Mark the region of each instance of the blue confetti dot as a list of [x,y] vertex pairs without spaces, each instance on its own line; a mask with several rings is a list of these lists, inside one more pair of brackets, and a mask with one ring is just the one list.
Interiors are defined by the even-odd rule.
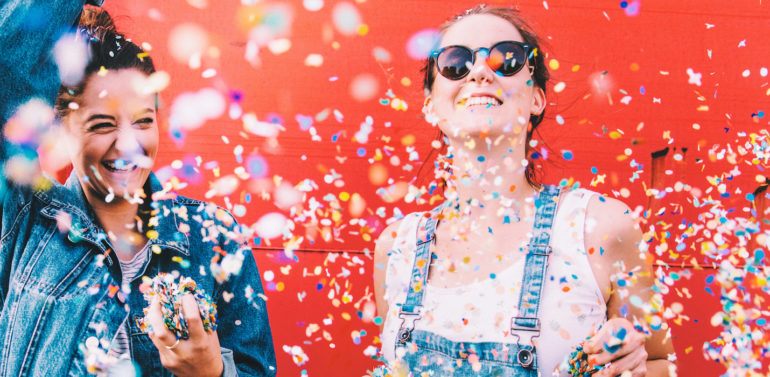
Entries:
[[568,150],[564,150],[563,152],[562,150],[562,155],[564,159],[569,161],[572,160],[573,156],[573,154],[572,152]]
[[364,157],[366,154],[366,149],[362,147],[360,147],[359,149],[358,147],[356,154],[360,157]]
[[480,162],[484,162],[485,161],[485,157],[484,156],[480,156],[476,159]]
[[591,169],[591,173],[593,174],[597,174],[598,173],[598,169],[596,167],[592,167]]
[[621,1],[620,3],[620,7],[624,9],[628,7],[628,2],[626,1]]
[[646,88],[643,86],[641,86],[640,89],[640,93],[641,95],[645,95],[646,93]]
[[763,118],[765,114],[763,111],[758,111],[757,115],[759,119],[760,118]]
[[258,155],[252,155],[247,158],[246,163],[246,167],[248,172],[252,177],[261,178],[266,176],[268,172],[268,166],[266,160],[262,156]]
[[753,193],[747,193],[746,196],[746,200],[750,201],[754,201],[755,198]]

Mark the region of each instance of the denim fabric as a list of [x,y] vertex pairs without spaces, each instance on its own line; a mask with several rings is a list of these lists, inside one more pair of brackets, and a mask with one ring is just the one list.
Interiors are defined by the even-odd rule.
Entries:
[[[536,350],[530,339],[538,336],[540,331],[538,312],[550,251],[550,233],[560,190],[554,186],[546,186],[535,201],[536,211],[532,237],[529,243],[523,278],[519,307],[519,316],[511,318],[511,333],[518,341],[510,344],[491,342],[455,342],[436,334],[415,328],[415,322],[421,318],[422,303],[431,262],[430,244],[435,240],[435,230],[438,224],[438,216],[447,203],[434,209],[425,226],[426,238],[418,240],[407,296],[401,306],[399,316],[402,320],[395,346],[396,363],[395,370],[405,367],[415,375],[432,376],[500,376],[531,377],[538,376]],[[525,334],[527,342],[521,343]]]
[[[36,158],[36,142],[23,145],[7,143],[3,135],[3,128],[18,106],[33,98],[39,98],[53,106],[60,84],[58,70],[52,52],[53,46],[60,36],[74,25],[86,0],[5,0],[0,5],[0,178],[3,178],[3,162],[12,156],[21,155],[30,158]],[[0,179],[0,201],[2,201],[8,189],[4,179]]]
[[[86,376],[85,352],[87,341],[100,340],[109,345],[122,323],[130,324],[131,356],[141,369],[142,376],[171,376],[170,372],[162,367],[157,350],[147,335],[139,330],[136,319],[143,317],[142,309],[148,305],[139,289],[142,279],[134,279],[129,295],[118,290],[121,281],[119,264],[103,231],[94,220],[95,216],[85,200],[77,175],[73,174],[64,186],[56,184],[47,191],[34,192],[12,185],[0,208],[0,370],[1,376]],[[158,273],[176,271],[195,280],[200,288],[211,295],[218,307],[218,332],[226,373],[237,371],[240,376],[271,376],[275,374],[275,358],[265,303],[260,297],[263,292],[258,270],[249,248],[229,239],[239,225],[228,224],[229,214],[214,205],[166,193],[152,174],[144,188],[155,194],[153,204],[158,237],[150,241],[154,250],[141,275],[152,277]],[[219,254],[218,248],[228,253],[243,254],[242,271],[219,285],[208,268],[213,257]],[[60,231],[60,225],[71,219],[71,228]]]
[[[55,43],[61,35],[72,27],[83,7],[85,0],[5,0],[0,6],[0,61],[0,124],[0,129],[15,111],[17,107],[32,98],[39,98],[52,105],[59,90],[60,82],[58,71],[51,52]],[[8,151],[12,147],[4,142],[0,151],[0,161],[5,161],[9,156],[23,151]]]
[[[517,357],[520,349],[532,350],[531,346],[527,345],[507,344],[491,342],[454,342],[435,334],[419,330],[414,330],[411,335],[411,340],[404,346],[396,349],[396,355],[399,363],[405,363],[414,376],[436,376],[475,377],[479,376],[490,377],[494,376],[517,377],[538,377],[536,359],[531,368],[524,368],[519,364]],[[398,355],[403,351],[403,356]]]

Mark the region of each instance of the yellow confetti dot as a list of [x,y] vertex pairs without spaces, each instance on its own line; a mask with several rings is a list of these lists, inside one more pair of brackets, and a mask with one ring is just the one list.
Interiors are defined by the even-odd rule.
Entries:
[[622,135],[620,132],[616,131],[612,131],[609,133],[609,137],[614,140],[618,139],[622,137]]
[[466,264],[470,262],[471,258],[466,256],[466,257],[463,258],[463,263],[467,263]]
[[401,80],[401,85],[407,87],[411,85],[411,80],[407,77],[403,77]]
[[580,66],[578,65],[574,65],[572,68],[572,72],[577,72],[580,68]]
[[344,201],[342,202],[347,202],[350,198],[350,194],[347,192],[341,192],[339,195],[340,200]]
[[278,282],[276,285],[276,290],[279,291],[279,292],[284,290],[285,288],[285,286],[283,282]]
[[629,69],[630,67],[630,70],[635,72],[639,70],[640,68],[639,64],[635,63],[631,63]]
[[152,252],[156,254],[160,254],[161,250],[161,248],[157,245],[153,245],[151,248]]
[[368,25],[364,24],[360,24],[357,29],[357,33],[362,36],[364,36],[368,34],[369,29]]
[[401,140],[401,144],[405,146],[410,146],[414,144],[416,140],[415,136],[411,134],[404,136]]
[[344,319],[349,321],[351,319],[351,315],[349,313],[345,312],[343,312],[342,314],[341,312],[341,317]]
[[555,59],[551,59],[549,62],[549,68],[553,70],[558,70],[560,66],[559,62]]
[[146,233],[147,237],[151,240],[157,239],[159,235],[159,233],[155,230],[151,230]]

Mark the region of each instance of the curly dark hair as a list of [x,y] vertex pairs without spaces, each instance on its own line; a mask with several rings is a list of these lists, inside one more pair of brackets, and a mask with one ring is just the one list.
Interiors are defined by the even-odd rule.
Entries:
[[88,41],[89,62],[86,66],[83,78],[79,83],[69,86],[61,85],[55,104],[56,117],[61,120],[71,111],[70,103],[77,103],[79,97],[83,92],[90,77],[102,69],[113,70],[135,68],[148,75],[155,73],[155,68],[151,58],[137,45],[118,32],[113,20],[106,11],[101,8],[92,6],[85,6],[76,27],[76,37]]

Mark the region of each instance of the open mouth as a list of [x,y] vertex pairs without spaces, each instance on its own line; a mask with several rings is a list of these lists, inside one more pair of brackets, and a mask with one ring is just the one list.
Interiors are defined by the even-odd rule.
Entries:
[[494,97],[488,96],[473,96],[469,97],[465,97],[458,102],[458,106],[463,106],[467,107],[474,106],[486,106],[484,107],[498,106],[502,104],[502,101]]
[[125,160],[121,159],[114,160],[105,160],[101,162],[102,166],[109,172],[119,172],[117,173],[126,172],[130,172],[138,168],[137,164],[130,161]]

